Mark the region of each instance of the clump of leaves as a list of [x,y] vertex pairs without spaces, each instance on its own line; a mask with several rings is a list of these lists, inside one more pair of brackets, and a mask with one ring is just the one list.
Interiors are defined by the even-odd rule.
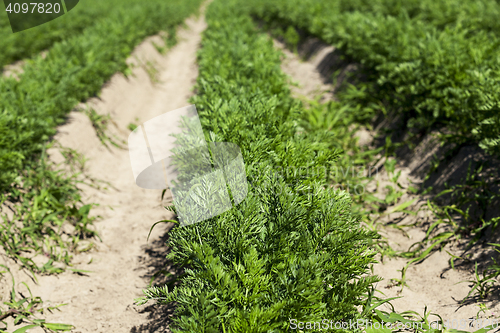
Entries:
[[126,127],[131,131],[134,131],[139,125],[138,126],[139,120],[139,118],[135,118],[134,122],[128,123],[130,124]]
[[[475,263],[474,272],[474,280],[462,281],[467,282],[472,284],[472,288],[462,302],[465,302],[471,295],[476,294],[482,299],[486,298],[495,287],[499,288],[498,287],[498,278],[500,275],[500,263],[493,257],[491,257],[492,263],[486,266],[484,270],[479,274],[478,267],[478,262]],[[494,247],[494,250],[498,253],[500,253],[500,244],[488,244]]]
[[[24,171],[16,180],[11,189],[10,193],[3,194],[0,201],[5,209],[9,209],[11,213],[5,212],[1,215],[2,221],[0,225],[0,242],[8,255],[17,260],[24,266],[33,272],[44,273],[59,273],[65,269],[59,266],[54,266],[54,262],[60,262],[66,265],[70,265],[71,259],[71,252],[76,249],[79,240],[91,238],[98,235],[90,228],[96,217],[88,216],[93,204],[82,204],[80,193],[76,186],[78,182],[75,175],[65,176],[63,172],[47,162],[47,158],[44,152],[37,163]],[[47,257],[46,263],[42,265],[36,264],[32,258],[38,254]]]
[[16,293],[15,286],[15,280],[9,268],[4,265],[0,265],[4,270],[0,272],[0,281],[2,278],[1,273],[9,273],[12,280],[12,286],[9,300],[2,303],[8,308],[5,311],[0,305],[0,321],[5,327],[0,328],[0,332],[7,333],[7,324],[5,319],[9,317],[14,317],[14,325],[27,324],[13,332],[18,333],[24,332],[31,328],[41,327],[50,331],[50,332],[69,331],[75,328],[73,325],[57,323],[48,323],[43,319],[38,319],[34,316],[38,313],[42,313],[46,310],[51,311],[67,304],[62,304],[55,306],[51,306],[44,308],[42,299],[39,297],[34,297],[30,289],[26,283],[22,282],[29,292],[29,296],[27,297],[20,292]]
[[124,141],[115,135],[109,134],[108,127],[110,123],[111,123],[118,127],[111,118],[110,114],[102,115],[96,112],[93,108],[85,109],[85,112],[89,118],[96,132],[96,134],[103,145],[109,148],[107,144],[108,142],[115,147],[123,149]]

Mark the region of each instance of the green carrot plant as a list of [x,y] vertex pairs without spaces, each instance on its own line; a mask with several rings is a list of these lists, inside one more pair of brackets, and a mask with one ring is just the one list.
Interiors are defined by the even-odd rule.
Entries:
[[300,126],[304,106],[291,98],[286,78],[279,68],[280,54],[266,35],[257,32],[249,15],[241,9],[238,0],[214,1],[207,9],[208,28],[204,33],[199,59],[200,73],[193,102],[197,107],[207,140],[238,143],[245,160],[249,185],[247,198],[238,206],[221,215],[193,225],[173,228],[169,233],[168,244],[173,250],[167,257],[185,270],[176,287],[153,286],[145,291],[145,298],[137,300],[140,305],[152,299],[164,303],[177,302],[173,331],[212,332],[282,331],[288,329],[290,319],[321,318],[361,318],[356,306],[365,304],[369,287],[379,279],[366,274],[375,253],[372,246],[376,233],[363,229],[352,212],[352,202],[347,192],[329,187],[326,175],[300,172],[306,169],[332,168],[341,159],[340,150],[330,145],[336,139],[335,135],[323,130],[304,131]]
[[[394,143],[387,134],[383,152],[386,158],[393,155],[398,147],[406,144],[412,150],[416,139],[433,129],[445,129],[439,137],[441,143],[455,148],[450,151],[451,155],[465,145],[476,144],[492,156],[498,155],[500,144],[499,130],[498,94],[493,93],[498,87],[496,73],[498,66],[495,56],[498,46],[496,34],[500,29],[495,16],[500,10],[498,3],[490,0],[481,0],[457,6],[458,2],[406,1],[379,0],[370,2],[337,0],[279,1],[268,2],[255,0],[245,4],[253,16],[264,22],[265,27],[284,35],[285,31],[298,30],[316,36],[337,48],[347,61],[359,63],[364,79],[345,84],[336,92],[341,106],[324,114],[325,119],[351,113],[357,118],[357,123],[364,124],[375,116],[401,117],[410,135],[404,142]],[[438,220],[428,228],[426,238],[406,251],[398,254],[411,259],[409,264],[421,261],[435,251],[456,239],[470,237],[469,247],[473,245],[489,230],[495,230],[499,221],[498,217],[486,217],[487,208],[498,201],[498,175],[485,175],[480,165],[469,172],[462,183],[435,195],[426,205]],[[403,192],[390,185],[385,200],[366,194],[359,197],[361,210],[375,214],[384,212],[388,204],[396,202]],[[429,171],[429,175],[440,166],[437,159]],[[403,282],[408,264],[402,271]],[[386,164],[386,169],[389,173],[393,166]],[[386,247],[385,253],[396,254]],[[432,193],[430,189],[419,193],[427,194]],[[403,212],[411,214],[409,210],[405,207]],[[368,222],[374,228],[374,222]]]

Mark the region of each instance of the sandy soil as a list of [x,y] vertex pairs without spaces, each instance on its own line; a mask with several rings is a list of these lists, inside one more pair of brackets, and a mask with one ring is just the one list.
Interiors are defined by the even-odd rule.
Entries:
[[[169,226],[159,224],[153,231],[148,243],[146,239],[150,228],[154,222],[171,217],[160,203],[161,190],[144,190],[135,185],[127,149],[106,148],[101,144],[89,119],[83,112],[74,111],[70,113],[68,122],[59,128],[55,139],[65,147],[73,148],[87,157],[88,176],[110,183],[106,191],[83,185],[84,202],[100,203],[99,207],[93,209],[93,214],[103,217],[95,224],[103,243],[98,242],[95,250],[75,256],[75,268],[92,271],[82,275],[68,272],[55,276],[38,276],[39,284],[34,284],[24,272],[15,269],[16,265],[4,257],[0,262],[8,265],[15,273],[17,289],[25,291],[22,281],[27,282],[35,296],[41,296],[46,306],[67,303],[60,310],[43,315],[47,322],[55,322],[71,324],[77,328],[72,332],[148,332],[149,312],[133,304],[135,298],[143,296],[142,289],[146,287],[153,272],[157,269],[155,259],[150,253],[163,253],[161,238]],[[82,104],[79,108],[93,107],[99,114],[110,114],[118,127],[111,130],[122,139],[126,141],[129,131],[126,126],[132,122],[139,124],[158,115],[187,105],[197,76],[196,54],[205,25],[203,18],[186,20],[187,27],[179,30],[180,42],[164,55],[159,54],[153,43],[160,45],[164,42],[159,36],[149,38],[136,48],[128,62],[134,67],[133,75],[127,78],[120,74],[115,75],[104,88],[99,97]],[[149,61],[158,70],[154,80],[145,68]],[[54,148],[50,153],[52,160],[62,162],[64,157]],[[163,332],[168,330],[156,327],[154,332]],[[40,328],[29,332],[43,332]]]
[[[453,271],[449,264],[450,255],[444,251],[457,255],[462,254],[466,242],[462,241],[445,247],[443,251],[434,253],[422,263],[410,266],[406,279],[408,286],[402,290],[390,279],[401,279],[401,270],[406,264],[407,260],[402,258],[384,259],[383,263],[375,264],[372,272],[384,279],[377,284],[377,289],[388,297],[402,297],[391,302],[397,311],[414,311],[423,316],[425,307],[431,312],[439,314],[444,320],[465,320],[476,316],[479,310],[478,304],[483,303],[490,309],[479,318],[491,317],[498,318],[500,310],[498,296],[493,295],[483,302],[474,297],[461,304],[461,302],[470,290],[471,283],[460,283],[461,281],[474,280],[473,265],[461,265]],[[339,84],[331,81],[332,67],[336,70],[343,67],[339,74],[351,69],[349,64],[339,64],[335,48],[324,44],[315,39],[307,39],[299,48],[300,56],[287,50],[282,42],[274,40],[275,46],[283,51],[286,57],[282,64],[282,69],[290,78],[292,82],[299,82],[298,86],[292,86],[292,92],[295,97],[312,99],[317,98],[319,93],[324,93],[320,100],[322,102],[335,99],[334,93]],[[400,183],[405,188],[412,184],[421,184],[433,153],[438,153],[439,145],[433,142],[431,132],[405,161],[396,165],[396,173],[401,169]],[[398,251],[407,251],[411,245],[425,237],[425,228],[417,227],[406,229],[407,235],[392,227],[380,228],[381,234],[386,238],[392,248]],[[404,217],[397,213],[386,216],[381,222],[389,223],[410,224],[417,221],[432,222],[431,213],[423,209],[427,198],[405,193],[400,202],[417,199],[412,208],[415,212],[421,207],[417,215]],[[359,143],[363,145],[370,145],[377,129],[390,125],[382,121],[374,131],[363,129],[354,134],[360,138]],[[464,165],[469,155],[461,154],[446,166],[441,174],[457,169],[458,164]],[[380,189],[391,183],[386,172],[382,169],[376,176]],[[461,329],[471,331],[475,329],[462,327]],[[479,257],[478,252],[472,257]],[[374,195],[382,196],[382,192]],[[461,167],[461,172],[465,169]]]

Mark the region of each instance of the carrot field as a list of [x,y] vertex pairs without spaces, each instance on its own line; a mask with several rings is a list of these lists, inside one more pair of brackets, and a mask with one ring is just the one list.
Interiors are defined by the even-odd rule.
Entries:
[[[0,306],[0,332],[341,332],[485,333],[497,331],[500,318],[500,244],[497,226],[500,222],[500,121],[499,2],[492,0],[272,0],[162,0],[80,0],[75,7],[56,19],[16,33],[8,15],[22,1],[5,0],[0,17]],[[164,122],[158,133],[176,133],[176,142],[188,147],[173,153],[183,176],[194,179],[185,192],[179,191],[167,172],[158,189],[142,186],[133,165],[156,164],[156,143],[145,134],[154,120],[192,105],[198,112],[184,134],[200,121],[200,137],[180,137],[173,122]],[[213,185],[197,166],[206,163],[211,171],[218,168],[221,141],[239,149],[242,168],[235,184],[224,161],[223,188]],[[135,161],[131,138],[138,134],[145,146],[144,161]],[[227,192],[229,208],[221,209],[210,203],[219,200]],[[187,224],[185,216],[206,216]]]

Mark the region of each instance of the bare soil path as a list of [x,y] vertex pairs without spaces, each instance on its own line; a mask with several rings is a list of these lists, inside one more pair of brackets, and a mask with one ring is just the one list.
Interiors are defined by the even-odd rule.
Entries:
[[[46,312],[44,316],[47,322],[55,322],[71,324],[77,328],[72,332],[114,332],[147,331],[148,313],[134,305],[134,299],[143,296],[142,291],[147,285],[153,269],[147,252],[159,250],[152,248],[153,244],[161,244],[160,238],[166,232],[166,226],[158,225],[152,233],[148,244],[146,240],[150,228],[154,222],[171,217],[160,203],[161,190],[144,190],[135,185],[127,149],[106,148],[101,144],[89,119],[83,112],[74,111],[70,113],[68,122],[59,128],[55,139],[65,147],[73,148],[87,158],[87,175],[108,182],[107,190],[82,185],[84,203],[97,203],[101,205],[93,209],[93,214],[102,217],[95,224],[103,243],[96,241],[96,249],[74,257],[75,268],[92,271],[84,275],[66,272],[57,276],[38,276],[39,284],[34,284],[26,275],[17,270],[12,262],[4,258],[4,262],[10,266],[16,277],[16,287],[24,291],[21,281],[27,281],[34,295],[43,298],[45,305],[68,304],[53,313]],[[162,45],[163,40],[159,35],[149,38],[136,48],[128,62],[134,66],[132,75],[127,78],[117,73],[104,88],[99,97],[89,101],[79,108],[93,107],[99,114],[110,114],[117,127],[114,132],[126,141],[129,131],[126,126],[132,122],[139,124],[158,115],[187,105],[197,76],[196,54],[201,38],[201,34],[206,26],[202,16],[186,20],[186,26],[178,31],[179,42],[164,55],[160,54],[153,44]],[[52,159],[57,162],[63,162],[62,154],[54,148],[50,153]],[[155,332],[164,332],[160,328],[155,328]],[[42,332],[34,329],[29,332]]]

